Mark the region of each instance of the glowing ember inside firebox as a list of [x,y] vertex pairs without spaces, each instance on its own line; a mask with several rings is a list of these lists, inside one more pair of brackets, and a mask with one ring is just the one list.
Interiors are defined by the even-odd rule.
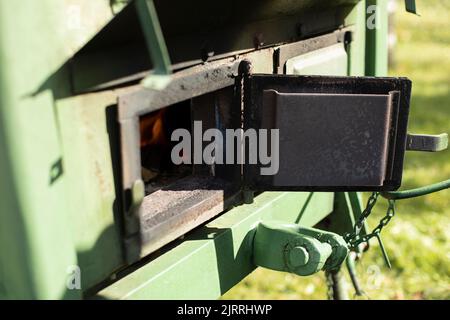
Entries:
[[171,150],[174,144],[170,139],[172,132],[176,129],[183,128],[191,131],[191,121],[189,101],[185,101],[175,105],[141,116],[139,125],[140,127],[140,136],[141,164],[142,178],[146,185],[146,193],[150,194],[170,184],[175,181],[188,175],[192,174],[192,166],[183,164],[179,165],[175,165],[171,160]]

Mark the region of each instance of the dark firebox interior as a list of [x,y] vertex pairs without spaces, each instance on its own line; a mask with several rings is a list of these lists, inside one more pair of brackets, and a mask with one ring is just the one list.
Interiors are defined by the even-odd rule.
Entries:
[[170,141],[173,131],[180,128],[184,129],[191,130],[191,116],[190,101],[187,100],[153,112],[140,117],[140,133],[141,137],[140,142],[142,178],[146,185],[146,193],[150,194],[166,186],[179,179],[192,174],[192,165],[188,164],[175,165],[171,159],[171,151],[173,147],[178,142]]
[[[193,139],[193,125],[195,121],[202,124],[202,133],[209,128],[216,128],[222,131],[226,128],[240,128],[240,111],[239,106],[233,103],[235,91],[233,87],[229,87],[184,101],[141,116],[139,121],[140,137],[141,171],[143,180],[146,186],[146,195],[162,189],[168,190],[183,178],[190,176],[191,181],[208,177],[216,180],[216,185],[224,182],[239,185],[241,174],[241,168],[239,164],[212,164],[200,163],[175,165],[171,158],[173,147],[181,141],[171,141],[172,132],[177,129],[187,129],[191,134],[191,154],[194,150]],[[193,154],[186,155],[180,154],[184,160],[189,159],[193,162]],[[211,142],[203,141],[203,148]],[[224,157],[226,153],[224,149]]]

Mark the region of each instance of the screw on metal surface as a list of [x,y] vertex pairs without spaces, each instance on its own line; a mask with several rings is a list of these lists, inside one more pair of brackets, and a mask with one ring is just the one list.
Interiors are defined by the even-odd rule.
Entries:
[[307,264],[309,260],[309,254],[305,247],[299,246],[295,246],[297,247],[292,248],[289,253],[289,260],[291,264],[295,267],[298,267],[303,266]]
[[244,75],[245,76],[251,74],[252,70],[252,65],[251,61],[245,59],[241,61],[238,68],[238,71],[240,75]]

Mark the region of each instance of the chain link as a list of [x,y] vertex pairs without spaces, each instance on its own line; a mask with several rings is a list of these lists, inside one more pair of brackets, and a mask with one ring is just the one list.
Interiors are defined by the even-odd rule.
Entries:
[[355,249],[362,243],[368,243],[369,240],[374,237],[378,237],[385,226],[388,225],[391,220],[395,215],[395,200],[388,200],[388,208],[385,216],[380,220],[379,224],[375,227],[371,233],[364,235],[359,235],[364,226],[365,222],[371,213],[373,208],[377,201],[380,194],[379,192],[373,192],[369,198],[366,207],[361,214],[358,219],[354,226],[352,233],[347,233],[344,237],[348,244],[351,249]]
[[328,300],[334,300],[334,292],[333,283],[331,277],[331,275],[327,272],[325,272],[325,278],[327,289],[327,296]]

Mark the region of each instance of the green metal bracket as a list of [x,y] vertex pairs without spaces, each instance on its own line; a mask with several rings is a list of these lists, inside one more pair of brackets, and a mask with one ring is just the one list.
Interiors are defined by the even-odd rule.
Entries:
[[329,271],[339,269],[340,265],[344,262],[348,252],[347,244],[341,236],[333,233],[311,228],[305,228],[295,224],[289,224],[273,221],[259,223],[256,229],[253,242],[253,254],[254,263],[259,266],[278,271],[283,271],[293,273],[302,276],[311,275],[321,270]]
[[148,50],[149,50],[153,67],[153,73],[142,80],[141,84],[145,87],[150,89],[161,90],[165,88],[171,81],[171,63],[167,48],[156,11],[153,0],[136,0],[135,2],[136,8],[143,30]]

